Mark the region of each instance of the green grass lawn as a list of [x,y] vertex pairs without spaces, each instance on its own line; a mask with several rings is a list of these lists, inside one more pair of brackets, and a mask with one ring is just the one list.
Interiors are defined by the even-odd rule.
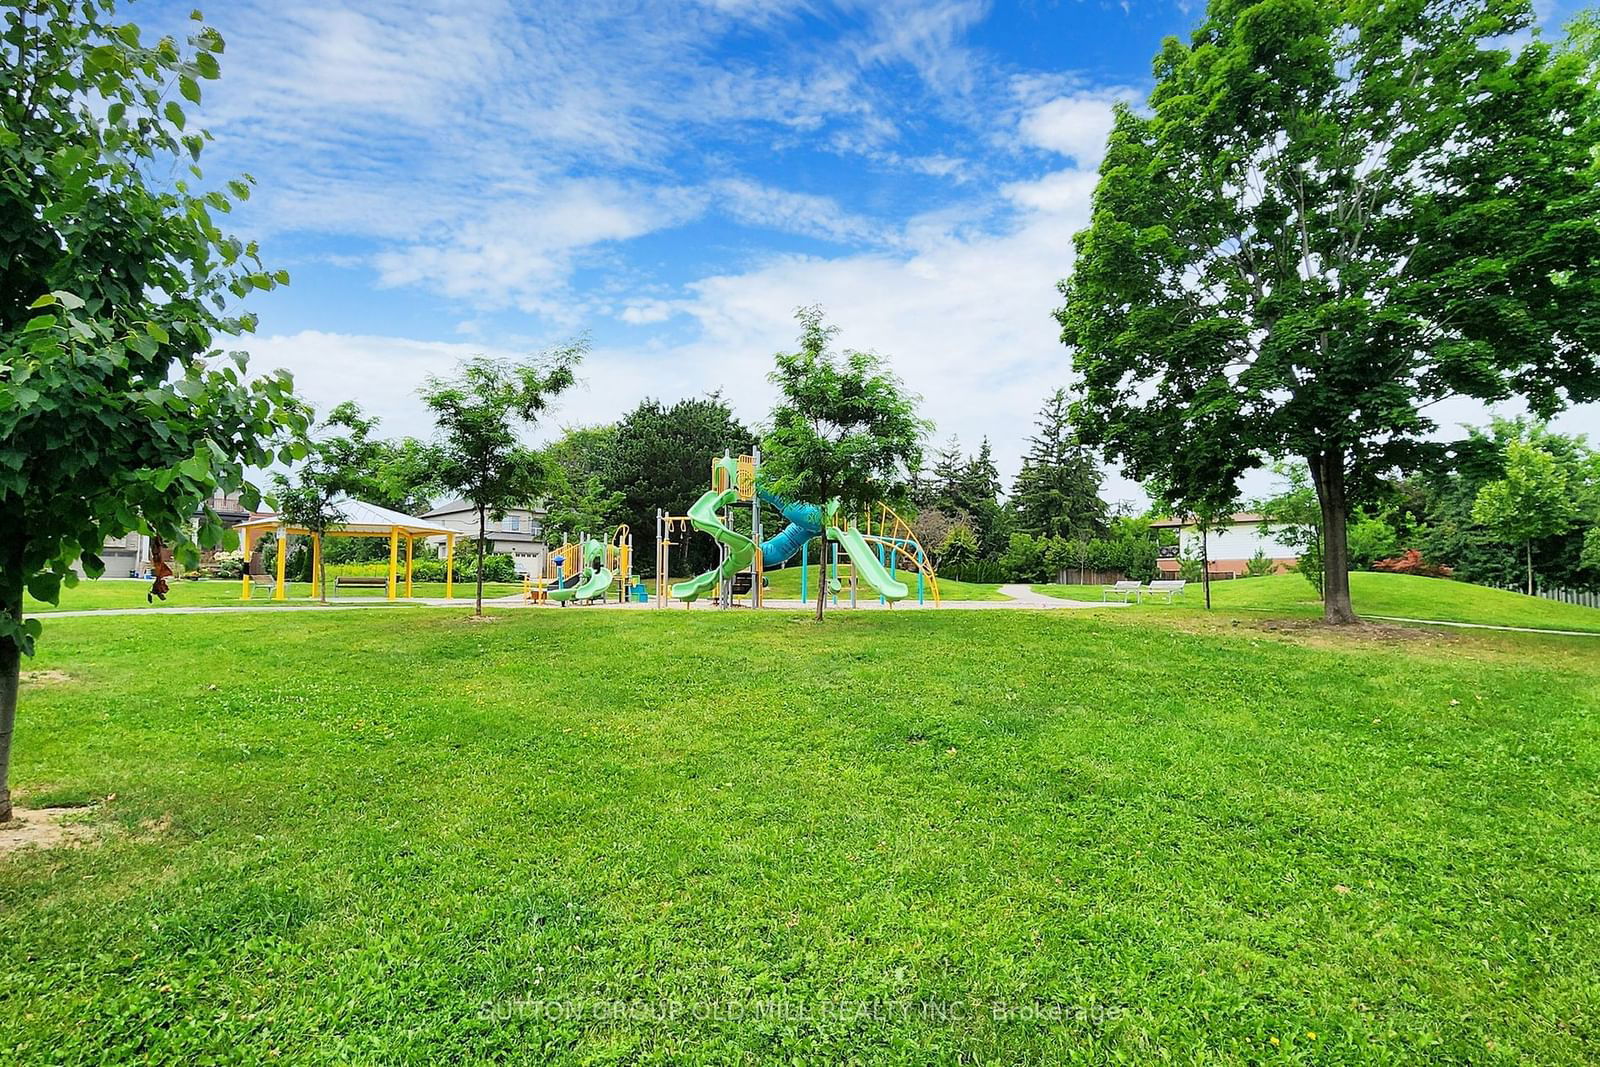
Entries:
[[[202,606],[234,606],[240,604],[241,582],[220,580],[172,581],[166,601],[146,601],[151,582],[145,580],[123,579],[82,581],[74,588],[62,588],[60,605],[50,605],[25,596],[24,610],[30,614],[64,610],[89,610]],[[285,605],[308,604],[311,590],[310,583],[287,583]],[[385,599],[386,588],[334,590],[330,577],[330,593],[337,597],[363,597]],[[413,593],[416,597],[442,598],[445,594],[444,583],[414,582]],[[487,583],[485,597],[506,596],[521,592],[521,584]],[[273,605],[271,586],[256,586],[250,604]],[[473,598],[474,583],[457,581],[454,588],[456,599]]]
[[[938,582],[941,599],[952,601],[993,601],[1009,599],[998,591],[998,585],[961,582],[939,578]],[[798,599],[801,567],[795,566],[765,572],[769,582],[769,595],[777,598]],[[900,570],[894,576],[907,585],[911,598],[915,599],[917,591],[917,573]],[[819,566],[813,565],[808,568],[808,596],[817,589]],[[849,596],[848,567],[841,566],[842,585],[841,599]],[[867,595],[872,592],[863,583],[858,595]],[[925,594],[928,600],[932,600],[932,590],[929,586]]]
[[1179,612],[1159,624],[1145,613],[838,613],[819,626],[796,614],[517,611],[477,624],[457,610],[61,619],[47,624],[36,668],[67,675],[24,682],[14,776],[27,803],[101,801],[87,817],[106,831],[95,845],[0,858],[0,1060],[16,1063],[183,1062],[928,1062],[1593,1063],[1600,1050],[1600,658],[1586,639],[1471,632],[1387,643],[1317,631],[1273,633]]
[[[1351,573],[1352,597],[1357,613],[1429,620],[1600,632],[1600,610],[1455,581],[1369,572]],[[1300,575],[1281,575],[1214,582],[1211,587],[1214,610],[1311,617],[1322,615],[1314,588]],[[1204,597],[1198,583],[1190,583],[1184,598],[1173,604],[1147,601],[1141,610],[1145,612],[1204,611]],[[1038,593],[1069,599],[1100,601],[1103,586],[1033,585]]]

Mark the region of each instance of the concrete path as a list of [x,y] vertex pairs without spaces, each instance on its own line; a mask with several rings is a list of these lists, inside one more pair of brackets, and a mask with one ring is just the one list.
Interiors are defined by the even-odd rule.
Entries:
[[[123,608],[46,612],[35,615],[41,620],[107,616],[184,615],[358,610],[365,608],[402,607],[472,607],[472,598],[421,598],[393,601],[369,597],[332,598],[325,604],[307,601],[252,604]],[[921,605],[914,600],[880,604],[876,595],[860,595],[856,609],[850,609],[848,593],[841,594],[837,606],[831,603],[828,610],[932,610],[938,607],[947,610],[1051,610],[1101,608],[1122,609],[1127,604],[1079,601],[1044,596],[1021,584],[1001,585],[1000,592],[1011,599],[986,601],[946,600],[936,606],[931,598]],[[504,598],[485,598],[485,606],[504,609],[596,610],[599,605],[534,604],[518,593]],[[798,612],[814,610],[814,605],[791,599],[765,599],[764,607]],[[645,603],[607,603],[600,610],[657,611],[654,599]],[[669,602],[665,610],[717,610],[714,602],[703,600],[688,606],[676,601]]]
[[1600,638],[1600,632],[1540,628],[1432,620],[1400,617],[1361,614],[1362,619],[1423,625],[1507,632]]

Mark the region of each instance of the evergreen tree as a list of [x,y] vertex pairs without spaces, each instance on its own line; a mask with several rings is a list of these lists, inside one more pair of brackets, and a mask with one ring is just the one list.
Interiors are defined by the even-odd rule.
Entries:
[[994,558],[1005,550],[1008,533],[1004,528],[1000,498],[1004,493],[989,439],[985,436],[976,455],[963,470],[961,494],[962,509],[970,517],[976,554],[982,558]]
[[1014,485],[1013,495],[1019,531],[1036,535],[1070,537],[1096,534],[1106,530],[1107,506],[1099,495],[1101,476],[1093,455],[1079,440],[1069,422],[1069,403],[1065,389],[1057,389],[1047,400],[1035,424],[1038,432],[1029,439],[1029,449]]

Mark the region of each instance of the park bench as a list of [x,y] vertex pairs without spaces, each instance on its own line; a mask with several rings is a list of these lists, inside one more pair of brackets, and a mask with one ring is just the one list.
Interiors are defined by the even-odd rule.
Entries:
[[1104,586],[1102,593],[1102,601],[1105,602],[1113,598],[1119,598],[1124,602],[1129,602],[1129,598],[1140,596],[1144,588],[1141,582],[1134,580],[1121,580],[1112,585]]
[[379,576],[375,577],[365,576],[337,576],[335,582],[336,591],[343,588],[386,588],[388,584],[388,578]]
[[1154,597],[1165,596],[1167,602],[1171,603],[1174,598],[1183,596],[1186,584],[1186,580],[1159,580],[1150,582],[1148,587],[1142,590],[1140,594],[1140,602],[1145,594]]

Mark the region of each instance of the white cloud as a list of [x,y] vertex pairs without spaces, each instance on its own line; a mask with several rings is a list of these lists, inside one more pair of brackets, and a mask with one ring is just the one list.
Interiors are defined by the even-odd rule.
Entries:
[[1097,168],[1104,154],[1107,139],[1114,122],[1113,110],[1115,103],[1137,100],[1137,94],[1126,88],[1071,92],[1033,106],[1024,113],[1019,124],[1019,134],[1026,143],[1073,159],[1080,168],[1091,170]]
[[678,312],[673,304],[664,301],[652,300],[628,304],[618,315],[621,320],[632,325],[648,325],[664,322]]
[[378,253],[374,259],[382,285],[427,285],[452,298],[489,308],[510,304],[562,318],[563,308],[551,300],[560,293],[577,254],[600,244],[628,239],[690,219],[702,209],[699,197],[680,189],[630,187],[611,180],[573,180],[500,198],[481,207],[482,215],[436,241],[422,241]]
[[715,181],[710,188],[721,199],[724,210],[737,222],[755,227],[766,228],[839,242],[882,241],[887,235],[883,225],[846,211],[832,197],[788,191],[741,178]]

